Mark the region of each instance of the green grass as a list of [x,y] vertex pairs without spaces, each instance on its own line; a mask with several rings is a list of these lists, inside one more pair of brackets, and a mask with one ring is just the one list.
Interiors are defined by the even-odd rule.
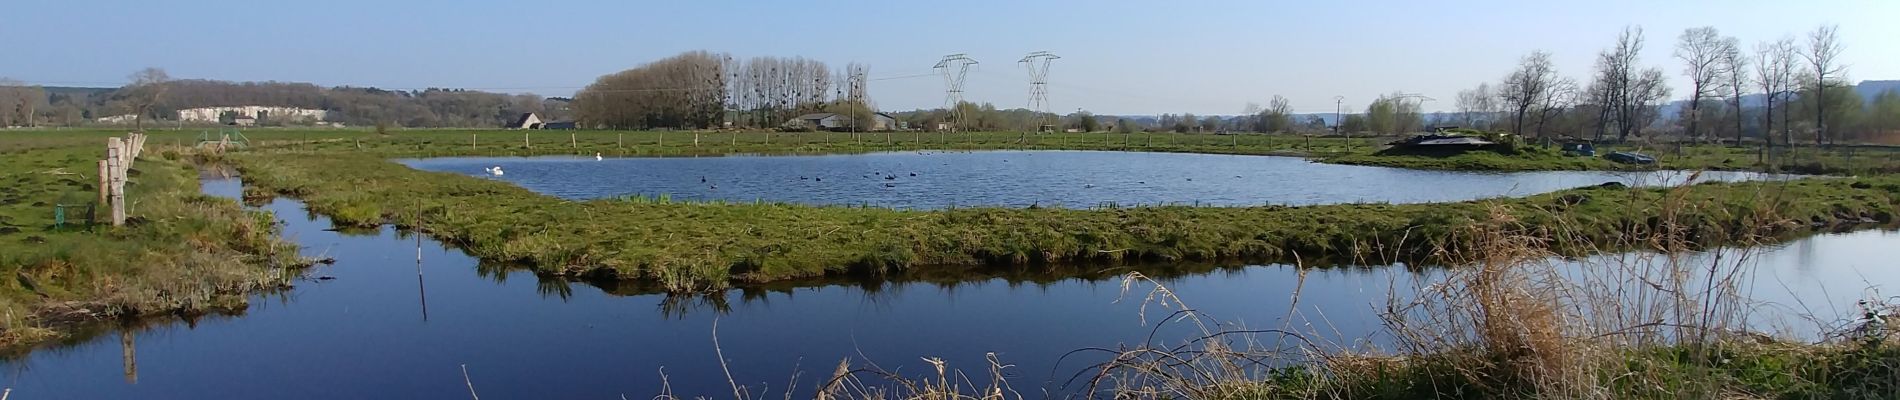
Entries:
[[1510,208],[1519,218],[1546,226],[1557,247],[1579,251],[1642,239],[1626,233],[1633,228],[1657,229],[1649,217],[1667,205],[1690,204],[1680,219],[1693,222],[1670,231],[1696,241],[1717,243],[1738,235],[1807,232],[1815,222],[1868,219],[1890,222],[1900,195],[1900,178],[1806,180],[1787,183],[1701,184],[1683,190],[1602,188],[1573,190],[1524,198],[1420,205],[1353,204],[1304,207],[1213,207],[1152,206],[1087,210],[976,208],[924,211],[750,203],[686,203],[639,200],[564,201],[506,183],[456,174],[418,171],[372,155],[284,153],[232,153],[227,159],[240,167],[249,185],[298,198],[341,225],[372,226],[389,222],[425,230],[487,259],[532,264],[540,273],[658,281],[675,292],[723,288],[734,282],[761,282],[835,274],[944,265],[1071,263],[1141,260],[1316,259],[1380,263],[1404,259],[1430,259],[1436,252],[1466,245],[1453,231],[1499,206]]
[[[273,219],[268,213],[242,210],[235,202],[199,193],[196,169],[173,152],[149,148],[128,174],[127,191],[129,222],[127,227],[87,226],[87,209],[97,200],[97,159],[102,158],[105,133],[0,135],[0,207],[0,284],[0,347],[12,348],[61,337],[84,324],[121,316],[230,309],[242,304],[250,291],[283,286],[287,277],[281,268],[296,256],[296,250],[278,239]],[[55,226],[54,206],[68,205],[65,226]]]

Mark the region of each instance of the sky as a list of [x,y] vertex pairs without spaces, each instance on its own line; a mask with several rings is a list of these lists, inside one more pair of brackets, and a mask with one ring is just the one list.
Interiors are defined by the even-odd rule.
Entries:
[[852,61],[870,65],[870,96],[880,109],[896,111],[943,106],[946,82],[930,68],[946,54],[964,53],[980,61],[966,77],[964,99],[1010,109],[1028,105],[1029,77],[1017,60],[1033,51],[1057,53],[1049,74],[1050,112],[1238,114],[1249,102],[1265,104],[1276,93],[1290,99],[1295,112],[1333,112],[1337,96],[1346,110],[1359,110],[1381,94],[1403,91],[1430,97],[1426,110],[1453,110],[1456,91],[1501,80],[1523,55],[1539,50],[1551,52],[1561,74],[1586,81],[1595,56],[1626,26],[1641,26],[1648,36],[1641,63],[1666,69],[1679,98],[1688,84],[1671,50],[1686,27],[1713,26],[1751,50],[1756,43],[1805,34],[1826,23],[1839,25],[1849,80],[1900,78],[1900,0],[1567,1],[997,1],[909,2],[887,1],[381,1],[335,0],[305,2],[12,0],[0,17],[0,76],[48,86],[120,86],[129,74],[144,67],[161,67],[175,78],[297,82],[407,89],[445,87],[566,96],[605,74],[685,51],[710,50],[736,56],[804,56],[840,68]]

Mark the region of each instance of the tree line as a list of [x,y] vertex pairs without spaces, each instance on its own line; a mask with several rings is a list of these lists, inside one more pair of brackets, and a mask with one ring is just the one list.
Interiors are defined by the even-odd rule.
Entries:
[[1622,141],[1646,135],[1676,135],[1691,141],[1760,140],[1764,146],[1795,143],[1798,136],[1817,144],[1830,144],[1840,140],[1867,140],[1900,132],[1900,93],[1881,93],[1867,102],[1851,90],[1839,57],[1844,48],[1835,26],[1821,26],[1799,38],[1791,35],[1758,43],[1746,50],[1737,37],[1725,36],[1715,27],[1694,27],[1678,34],[1672,55],[1689,83],[1681,100],[1674,103],[1664,67],[1643,64],[1638,55],[1645,46],[1645,32],[1639,27],[1627,27],[1611,46],[1599,52],[1590,75],[1582,82],[1557,72],[1547,52],[1537,51],[1525,56],[1504,79],[1459,92],[1456,98],[1457,118],[1465,126],[1506,131],[1539,138],[1563,137]]
[[[114,89],[65,89],[53,91],[12,80],[0,79],[0,127],[41,125],[76,126],[95,119],[113,116],[132,116],[138,126],[177,119],[178,110],[204,107],[257,106],[300,108],[329,111],[324,121],[361,126],[384,124],[413,127],[498,127],[525,113],[541,113],[544,120],[565,120],[571,118],[567,99],[547,98],[532,94],[511,94],[459,89],[431,88],[419,90],[388,90],[370,87],[322,87],[307,83],[273,82],[237,82],[197,79],[172,79],[163,69],[147,68],[129,75],[130,84]],[[270,121],[267,117],[262,124],[282,124],[290,121]]]
[[774,128],[803,113],[832,112],[850,115],[853,126],[868,126],[874,109],[868,97],[868,66],[856,62],[836,71],[824,62],[800,57],[755,57],[740,61],[728,54],[703,51],[691,51],[603,76],[574,96],[577,118],[584,126],[635,129],[659,128],[700,129],[725,127],[744,128]]

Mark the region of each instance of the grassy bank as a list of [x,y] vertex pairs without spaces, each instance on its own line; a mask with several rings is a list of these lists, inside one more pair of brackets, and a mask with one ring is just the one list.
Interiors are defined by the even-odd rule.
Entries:
[[[1880,146],[1855,146],[1779,148],[1769,151],[1754,147],[1739,147],[1723,145],[1689,145],[1629,143],[1598,145],[1597,157],[1563,156],[1556,147],[1522,146],[1510,151],[1474,151],[1448,156],[1398,155],[1376,154],[1372,148],[1362,147],[1344,151],[1311,154],[1316,161],[1332,163],[1418,169],[1480,171],[1607,170],[1640,170],[1663,169],[1692,170],[1740,170],[1822,175],[1883,175],[1900,173],[1900,147]],[[1656,165],[1637,165],[1614,163],[1599,156],[1618,151],[1629,151],[1649,155],[1657,159]]]
[[[60,338],[87,324],[120,317],[242,309],[247,294],[256,290],[283,287],[289,276],[282,267],[295,264],[296,248],[278,239],[274,218],[265,212],[243,210],[233,201],[200,194],[196,169],[173,152],[148,149],[128,174],[127,192],[129,221],[126,227],[87,226],[89,208],[97,199],[96,161],[104,155],[104,133],[38,137],[0,136],[0,273],[6,277],[0,284],[0,348],[17,349],[24,345]],[[66,205],[65,224],[56,227],[55,206]]]
[[[1581,189],[1529,197],[1443,204],[1206,208],[1163,206],[1088,210],[969,208],[929,211],[767,204],[713,204],[615,200],[572,202],[541,195],[507,183],[454,174],[417,171],[372,155],[276,153],[235,153],[228,156],[244,173],[252,196],[283,194],[303,199],[313,209],[344,225],[371,226],[389,222],[422,229],[486,259],[526,263],[547,274],[653,280],[676,292],[723,288],[733,282],[762,282],[830,274],[916,268],[931,265],[1029,264],[1147,260],[1281,260],[1295,258],[1381,263],[1397,260],[1431,260],[1444,251],[1466,248],[1468,239],[1455,234],[1457,228],[1485,215],[1488,206],[1503,205],[1538,225],[1557,248],[1580,252],[1615,244],[1636,243],[1654,236],[1681,237],[1704,243],[1719,243],[1746,236],[1804,232],[1849,221],[1891,222],[1900,193],[1900,178],[1827,179],[1777,183],[1704,184],[1676,190],[1608,188]],[[1679,211],[1684,224],[1664,226],[1652,218],[1665,206]]]

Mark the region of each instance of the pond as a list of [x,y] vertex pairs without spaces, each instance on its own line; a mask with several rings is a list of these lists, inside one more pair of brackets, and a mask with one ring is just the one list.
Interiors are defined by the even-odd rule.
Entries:
[[[666,382],[677,395],[721,397],[730,391],[716,354],[723,353],[735,380],[760,398],[777,397],[793,380],[805,395],[845,357],[917,378],[930,369],[919,357],[941,357],[951,365],[981,375],[988,352],[1015,366],[1007,370],[1015,388],[1033,397],[1037,387],[1060,391],[1062,382],[1092,361],[1086,357],[1058,362],[1070,350],[1141,343],[1167,311],[1155,306],[1142,313],[1143,284],[1124,296],[1118,276],[1133,269],[1156,276],[1194,308],[1230,327],[1280,327],[1296,285],[1302,287],[1297,309],[1309,318],[1294,321],[1343,343],[1385,343],[1375,312],[1391,292],[1401,295],[1443,273],[1395,267],[1310,269],[1302,286],[1296,269],[1283,265],[1231,266],[1197,265],[1105,267],[1069,276],[1010,271],[977,272],[953,278],[902,277],[892,282],[812,282],[736,290],[717,297],[683,298],[547,280],[477,260],[437,242],[382,229],[355,233],[334,232],[325,218],[308,214],[297,201],[279,199],[264,206],[286,221],[286,235],[303,245],[307,254],[334,256],[338,263],[310,271],[331,280],[308,279],[286,294],[255,297],[246,315],[166,324],[97,337],[63,348],[41,350],[0,365],[0,375],[18,398],[453,398],[467,395],[462,369],[483,398],[652,398]],[[1895,232],[1864,232],[1817,236],[1762,250],[1751,259],[1761,268],[1753,276],[1757,294],[1772,304],[1813,309],[1827,317],[1830,305],[1852,305],[1866,287],[1900,282],[1884,261],[1900,258]],[[1165,325],[1156,338],[1171,344],[1196,335],[1186,324]],[[206,181],[207,191],[233,198],[240,188],[235,180]],[[712,343],[715,323],[720,347]]]
[[[1026,207],[1034,205],[1084,208],[1107,204],[1128,205],[1180,204],[1226,206],[1267,205],[1303,205],[1370,202],[1407,203],[1458,201],[1503,196],[1520,196],[1612,182],[1634,185],[1672,185],[1684,183],[1692,174],[1680,171],[1629,172],[1561,171],[1508,173],[1436,171],[1315,163],[1292,157],[1101,151],[983,151],[975,152],[906,152],[805,156],[733,156],[678,158],[506,157],[409,159],[398,162],[422,170],[469,174],[510,182],[537,192],[574,200],[640,195],[667,195],[676,200],[770,201],[820,205],[860,205],[922,209],[979,206]],[[1785,178],[1757,173],[1712,171],[1702,173],[1697,181],[1724,181]],[[504,173],[496,177],[484,170],[499,166]]]

